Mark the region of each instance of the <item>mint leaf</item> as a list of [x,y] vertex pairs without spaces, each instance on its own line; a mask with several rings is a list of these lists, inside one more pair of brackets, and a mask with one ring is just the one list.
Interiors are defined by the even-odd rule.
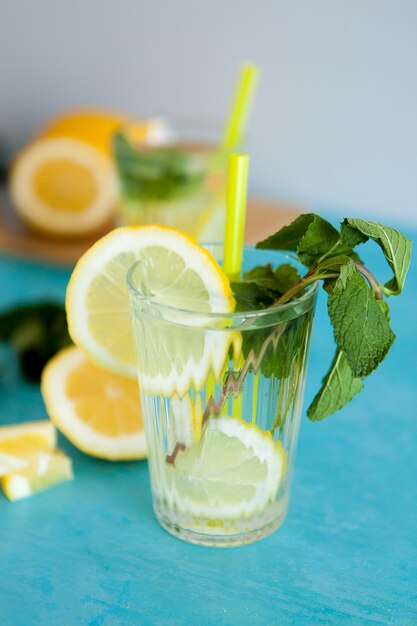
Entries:
[[231,287],[236,303],[235,310],[239,312],[244,311],[255,310],[261,308],[265,308],[271,305],[275,300],[275,292],[272,292],[266,289],[254,282],[232,282]]
[[365,235],[358,230],[352,227],[348,223],[346,218],[341,225],[341,237],[343,242],[347,245],[353,248],[367,241],[369,237]]
[[287,378],[291,375],[291,370],[296,361],[300,361],[303,357],[307,338],[307,328],[309,321],[309,313],[303,317],[288,322],[284,329],[282,325],[271,330],[271,327],[261,328],[242,332],[242,349],[245,359],[251,356],[257,359],[263,354],[260,364],[260,368],[263,375],[267,378],[274,376],[281,380]]
[[288,289],[297,282],[301,278],[296,269],[292,266],[288,264],[284,264],[273,270],[271,264],[267,264],[263,266],[258,266],[246,272],[240,282],[231,282],[231,288],[236,301],[236,311],[253,310],[270,306]]
[[276,287],[278,292],[282,294],[286,292],[289,288],[296,284],[302,278],[298,272],[295,267],[289,264],[282,264],[274,271]]
[[258,266],[246,272],[243,276],[243,282],[250,282],[255,283],[261,288],[269,289],[271,291],[275,293],[280,291],[278,288],[276,275],[272,268],[271,264],[267,264],[263,266]]
[[242,282],[251,282],[256,283],[259,287],[267,289],[274,293],[277,297],[282,294],[302,278],[294,266],[289,264],[282,264],[273,271],[271,263],[263,266],[258,266],[246,272],[243,276]]
[[348,244],[356,241],[355,245],[365,242],[369,238],[373,239],[381,248],[384,253],[388,263],[393,271],[394,277],[386,283],[383,289],[387,295],[397,295],[403,290],[406,275],[410,264],[412,244],[410,240],[398,231],[392,228],[381,224],[360,219],[347,218],[342,222],[341,229],[343,241]]
[[311,421],[320,421],[339,410],[346,404],[351,401],[354,396],[362,390],[363,384],[361,379],[353,376],[352,371],[342,350],[338,349],[332,363],[329,371],[322,381],[322,386],[307,411],[307,415]]
[[315,216],[309,227],[297,246],[297,255],[302,263],[309,267],[314,266],[323,257],[327,255],[333,250],[335,250],[340,241],[340,236],[338,232],[329,222],[318,216]]
[[308,214],[303,214],[298,217],[289,225],[282,228],[273,235],[262,241],[257,243],[256,247],[261,249],[284,250],[296,251],[300,241],[305,234],[309,227],[316,217],[313,213]]
[[377,302],[382,311],[388,322],[390,322],[390,316],[389,307],[387,303],[383,300],[377,300]]
[[306,214],[298,217],[289,225],[281,229],[275,234],[260,242],[256,246],[257,248],[279,250],[291,250],[296,252],[300,261],[309,268],[313,268],[319,264],[325,257],[334,256],[346,255],[359,261],[359,258],[350,246],[342,241],[340,233],[326,220],[314,214]]
[[341,266],[340,276],[336,281],[328,296],[328,310],[334,330],[334,335],[338,346],[344,353],[354,376],[361,377],[369,375],[381,362],[389,350],[395,338],[386,316],[366,281],[357,270],[353,262],[349,261],[346,265]]
[[347,264],[352,259],[346,255],[341,255],[339,256],[332,256],[327,258],[322,261],[316,266],[312,272],[316,276],[325,280],[328,274],[331,278],[336,273],[338,278],[341,267]]

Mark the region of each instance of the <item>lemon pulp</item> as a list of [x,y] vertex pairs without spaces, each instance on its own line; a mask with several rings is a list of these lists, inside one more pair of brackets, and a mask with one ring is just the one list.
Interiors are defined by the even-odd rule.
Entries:
[[52,209],[60,211],[81,212],[87,207],[92,204],[96,197],[98,192],[97,182],[91,170],[83,165],[69,159],[59,158],[52,160],[46,161],[39,166],[33,177],[33,184],[36,192],[42,201]]
[[146,454],[146,445],[139,400],[138,382],[115,375],[93,365],[77,347],[71,347],[63,350],[50,360],[42,374],[41,389],[48,413],[54,423],[76,447],[90,455],[111,460],[130,460],[144,458]]

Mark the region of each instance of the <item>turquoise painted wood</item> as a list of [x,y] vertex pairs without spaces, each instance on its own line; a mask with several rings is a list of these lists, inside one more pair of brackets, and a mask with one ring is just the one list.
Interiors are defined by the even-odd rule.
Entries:
[[[210,625],[417,624],[417,271],[414,263],[403,298],[392,300],[392,323],[399,336],[388,359],[367,382],[365,391],[340,413],[317,425],[303,418],[290,511],[284,526],[268,539],[239,549],[208,549],[185,544],[164,532],[153,518],[146,462],[113,464],[85,457],[62,438],[61,446],[73,458],[77,480],[13,505],[0,495],[0,626],[50,626]],[[50,297],[63,300],[68,273],[42,265],[0,258],[0,308],[23,300]],[[0,352],[0,423],[46,418],[38,388],[24,384],[19,378],[11,353],[4,349]],[[332,341],[322,301],[317,314],[305,403],[312,398],[330,356]],[[371,253],[372,263],[383,270],[384,264],[377,248]]]

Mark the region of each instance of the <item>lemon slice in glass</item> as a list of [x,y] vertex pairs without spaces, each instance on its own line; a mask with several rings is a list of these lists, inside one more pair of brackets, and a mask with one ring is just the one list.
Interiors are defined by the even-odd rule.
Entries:
[[250,516],[263,510],[269,502],[274,500],[286,470],[286,454],[280,442],[275,442],[269,432],[264,432],[255,425],[249,424],[239,418],[223,416],[217,419],[213,418],[209,420],[200,440],[178,454],[174,465],[166,464],[165,474],[166,478],[162,494],[171,506],[186,514],[199,518],[224,519],[234,520]]

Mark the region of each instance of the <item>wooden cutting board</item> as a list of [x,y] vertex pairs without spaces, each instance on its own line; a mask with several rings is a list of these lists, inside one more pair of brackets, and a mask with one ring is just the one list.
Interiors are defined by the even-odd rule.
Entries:
[[[57,265],[72,266],[83,253],[100,237],[113,228],[114,224],[110,223],[102,230],[87,238],[66,240],[46,237],[33,232],[24,225],[11,207],[4,192],[0,197],[0,253],[8,253],[19,257],[32,258],[48,261]],[[253,199],[249,200],[246,230],[246,243],[255,243],[291,221],[302,211],[301,207],[268,200]]]

